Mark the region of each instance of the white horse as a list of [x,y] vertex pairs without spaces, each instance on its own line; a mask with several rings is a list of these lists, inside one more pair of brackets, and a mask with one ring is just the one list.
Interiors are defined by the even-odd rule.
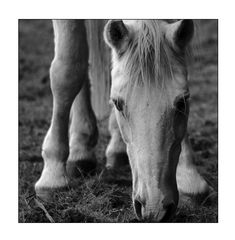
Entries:
[[[156,221],[164,221],[170,218],[176,210],[179,198],[179,193],[197,195],[209,192],[209,187],[205,180],[200,176],[193,163],[194,155],[187,136],[187,125],[189,109],[189,95],[187,69],[187,53],[189,49],[189,45],[194,33],[194,25],[192,20],[183,20],[172,23],[161,20],[141,20],[131,21],[111,20],[106,23],[104,31],[104,40],[112,50],[112,73],[111,100],[114,106],[110,116],[109,129],[112,136],[106,151],[106,168],[115,168],[118,164],[118,156],[127,152],[131,168],[133,183],[133,205],[138,219],[150,219]],[[53,111],[51,124],[44,141],[42,149],[42,156],[44,160],[44,167],[40,178],[35,185],[36,194],[45,199],[55,190],[68,186],[68,175],[76,177],[78,170],[88,171],[96,167],[96,162],[94,152],[98,134],[95,117],[90,102],[88,71],[88,47],[85,24],[84,20],[53,20],[55,39],[55,56],[50,69],[51,88],[53,95]],[[68,131],[71,105],[71,123]]]

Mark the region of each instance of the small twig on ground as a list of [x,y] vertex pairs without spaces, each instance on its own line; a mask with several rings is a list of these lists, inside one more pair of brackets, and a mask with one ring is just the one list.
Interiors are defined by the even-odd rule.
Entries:
[[34,198],[35,202],[39,208],[41,208],[44,212],[46,216],[51,223],[55,223],[54,219],[52,218],[42,203],[36,198],[35,199]]
[[25,198],[24,199],[25,202],[28,209],[31,210],[32,209],[31,205],[32,199],[33,201],[35,197],[35,193],[34,193],[30,195]]

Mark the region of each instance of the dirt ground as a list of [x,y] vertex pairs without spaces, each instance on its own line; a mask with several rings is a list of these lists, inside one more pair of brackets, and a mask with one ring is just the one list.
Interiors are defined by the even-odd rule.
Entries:
[[[52,110],[52,98],[49,83],[48,71],[53,55],[53,32],[51,22],[47,20],[19,20],[19,27],[19,209],[18,222],[137,222],[131,203],[131,179],[130,170],[127,166],[123,171],[105,175],[102,169],[104,162],[104,152],[110,136],[107,131],[107,119],[99,122],[100,137],[96,152],[99,163],[99,167],[95,175],[81,178],[75,181],[75,187],[71,187],[69,191],[58,193],[54,203],[42,203],[35,198],[34,185],[40,175],[43,165],[41,154],[41,144],[49,126]],[[216,20],[201,20],[198,25],[199,30],[197,35],[200,43],[195,55],[194,65],[191,70],[190,80],[191,102],[189,125],[190,140],[197,155],[196,164],[200,172],[214,189],[210,201],[205,200],[199,204],[186,204],[179,207],[172,222],[218,222],[218,100],[217,57],[217,30],[218,24]]]

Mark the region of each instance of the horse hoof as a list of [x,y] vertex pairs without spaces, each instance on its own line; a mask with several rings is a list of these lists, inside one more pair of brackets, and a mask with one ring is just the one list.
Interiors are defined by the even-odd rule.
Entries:
[[67,164],[66,168],[68,176],[73,178],[77,178],[81,176],[85,176],[89,174],[91,174],[95,172],[97,166],[97,162],[93,160],[89,160],[85,159],[87,160],[72,161],[68,161]]
[[106,168],[109,169],[116,169],[120,168],[129,164],[128,155],[124,152],[120,152],[122,153],[115,153],[108,157],[106,163]]
[[212,187],[208,185],[208,188],[203,192],[196,194],[194,194],[180,193],[180,205],[187,204],[192,204],[196,206],[197,205],[208,205],[212,204],[212,203],[215,199],[217,197],[217,193],[215,191]]

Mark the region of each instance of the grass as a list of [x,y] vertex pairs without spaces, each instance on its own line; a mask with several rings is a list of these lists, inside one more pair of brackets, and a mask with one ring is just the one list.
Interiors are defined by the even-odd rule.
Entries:
[[[107,172],[103,171],[104,161],[104,152],[109,139],[109,134],[107,130],[107,119],[98,122],[100,136],[96,151],[96,155],[99,163],[97,174],[73,180],[73,185],[67,192],[59,192],[55,194],[55,201],[51,203],[45,203],[35,197],[34,190],[34,184],[38,179],[41,173],[43,165],[41,154],[41,144],[49,126],[52,109],[52,97],[50,92],[48,71],[53,55],[53,33],[50,21],[44,20],[20,20],[19,25],[19,142],[19,211],[18,222],[25,222],[137,222],[133,209],[131,199],[131,176],[129,166],[118,172]],[[218,145],[217,96],[218,92],[217,85],[217,22],[212,20],[205,20],[200,22],[200,28],[203,34],[199,34],[201,43],[201,47],[194,58],[201,60],[196,61],[190,78],[191,106],[189,125],[190,139],[198,157],[196,164],[201,173],[215,190],[211,200],[200,204],[186,204],[180,205],[172,222],[218,222],[218,169],[217,152]]]

